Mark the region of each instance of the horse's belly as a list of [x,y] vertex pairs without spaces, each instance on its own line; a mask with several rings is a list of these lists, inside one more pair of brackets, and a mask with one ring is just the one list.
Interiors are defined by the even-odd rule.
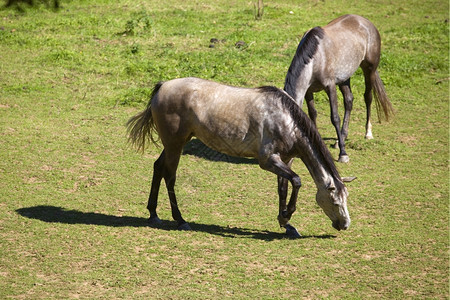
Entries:
[[348,80],[355,72],[358,68],[361,61],[359,58],[356,59],[349,62],[341,64],[340,65],[339,67],[335,69],[334,73],[335,79],[336,84],[340,84]]

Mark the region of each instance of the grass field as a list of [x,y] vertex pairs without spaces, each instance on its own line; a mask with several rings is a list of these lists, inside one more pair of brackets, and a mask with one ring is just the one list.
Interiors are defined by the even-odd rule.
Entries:
[[[11,8],[0,11],[0,298],[37,299],[157,299],[289,299],[303,298],[374,299],[449,299],[449,2],[444,0],[408,1],[266,1],[262,20],[256,20],[254,1],[128,1],[62,1],[60,10],[23,6],[24,12]],[[158,213],[165,223],[159,228],[148,227],[146,205],[153,164],[162,149],[152,146],[141,156],[127,145],[125,122],[144,107],[156,82],[178,77],[195,76],[244,87],[267,85],[283,86],[285,75],[303,32],[313,26],[322,25],[345,13],[359,14],[371,19],[382,35],[382,56],[379,71],[397,114],[392,122],[373,123],[374,140],[364,140],[365,108],[363,98],[364,85],[361,70],[352,79],[355,99],[347,145],[350,163],[337,165],[342,176],[358,176],[357,180],[347,184],[352,225],[347,231],[337,232],[315,202],[315,184],[300,159],[292,167],[302,178],[298,209],[291,221],[304,237],[297,240],[286,239],[277,222],[278,204],[275,175],[262,170],[250,160],[216,161],[189,152],[181,158],[176,189],[182,213],[194,230],[180,233],[171,218],[167,192],[161,189]],[[316,94],[319,130],[329,145],[336,134],[329,120],[329,106],[324,93]],[[337,160],[338,150],[330,148],[332,154]],[[220,41],[210,47],[212,37]],[[239,41],[246,43],[239,48],[234,45]]]

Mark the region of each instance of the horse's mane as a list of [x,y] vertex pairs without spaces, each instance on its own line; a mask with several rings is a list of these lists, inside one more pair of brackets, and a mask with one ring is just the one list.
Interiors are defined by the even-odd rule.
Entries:
[[286,76],[284,90],[295,99],[296,97],[295,93],[297,80],[301,74],[303,70],[304,66],[308,64],[313,57],[317,50],[319,43],[319,39],[322,39],[324,35],[324,30],[320,27],[314,27],[304,35],[299,44]]
[[273,86],[264,86],[259,88],[262,93],[271,94],[273,99],[278,99],[281,103],[282,107],[288,111],[297,126],[318,152],[318,153],[322,158],[324,164],[336,180],[335,182],[341,190],[344,186],[342,180],[339,174],[332,157],[328,149],[324,143],[316,127],[306,114],[294,100],[285,92]]

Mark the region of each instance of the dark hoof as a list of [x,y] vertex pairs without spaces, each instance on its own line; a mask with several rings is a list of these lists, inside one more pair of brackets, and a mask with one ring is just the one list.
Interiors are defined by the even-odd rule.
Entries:
[[301,236],[297,230],[296,228],[289,224],[288,224],[285,226],[286,232],[287,237],[294,239],[299,238],[301,238]]
[[160,220],[158,216],[153,216],[155,217],[150,217],[148,220],[149,225],[154,226],[160,225],[162,223],[161,218]]
[[179,225],[177,229],[183,231],[188,231],[192,230],[188,223],[184,223],[180,225]]

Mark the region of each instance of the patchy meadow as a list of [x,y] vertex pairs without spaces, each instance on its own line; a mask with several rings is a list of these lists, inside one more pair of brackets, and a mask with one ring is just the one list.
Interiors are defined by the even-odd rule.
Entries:
[[[327,1],[266,1],[262,19],[256,20],[254,1],[169,1],[163,5],[160,1],[61,1],[57,11],[42,6],[0,10],[0,298],[126,298],[130,299],[249,298],[275,299],[292,298],[384,298],[449,299],[449,168],[449,30],[447,1]],[[191,232],[179,232],[171,218],[167,192],[161,189],[158,213],[165,223],[159,228],[148,227],[146,205],[154,161],[162,150],[152,145],[142,156],[127,145],[125,122],[144,107],[156,82],[179,77],[194,76],[245,87],[268,85],[283,86],[285,75],[303,32],[348,12],[363,15],[376,25],[382,37],[382,55],[379,71],[397,114],[392,122],[373,123],[374,140],[364,140],[365,109],[363,99],[364,85],[361,70],[351,80],[355,98],[347,147],[351,162],[337,165],[342,176],[358,176],[357,180],[348,184],[351,227],[346,232],[336,232],[315,201],[315,185],[300,159],[292,167],[303,178],[297,210],[292,220],[304,238],[296,240],[286,239],[277,222],[278,204],[275,176],[262,170],[251,160],[212,159],[197,154],[199,145],[191,144],[181,159],[176,188],[183,215],[193,228]],[[316,95],[319,130],[328,145],[336,135],[329,119],[329,105],[324,93]],[[336,159],[338,150],[330,148]]]

